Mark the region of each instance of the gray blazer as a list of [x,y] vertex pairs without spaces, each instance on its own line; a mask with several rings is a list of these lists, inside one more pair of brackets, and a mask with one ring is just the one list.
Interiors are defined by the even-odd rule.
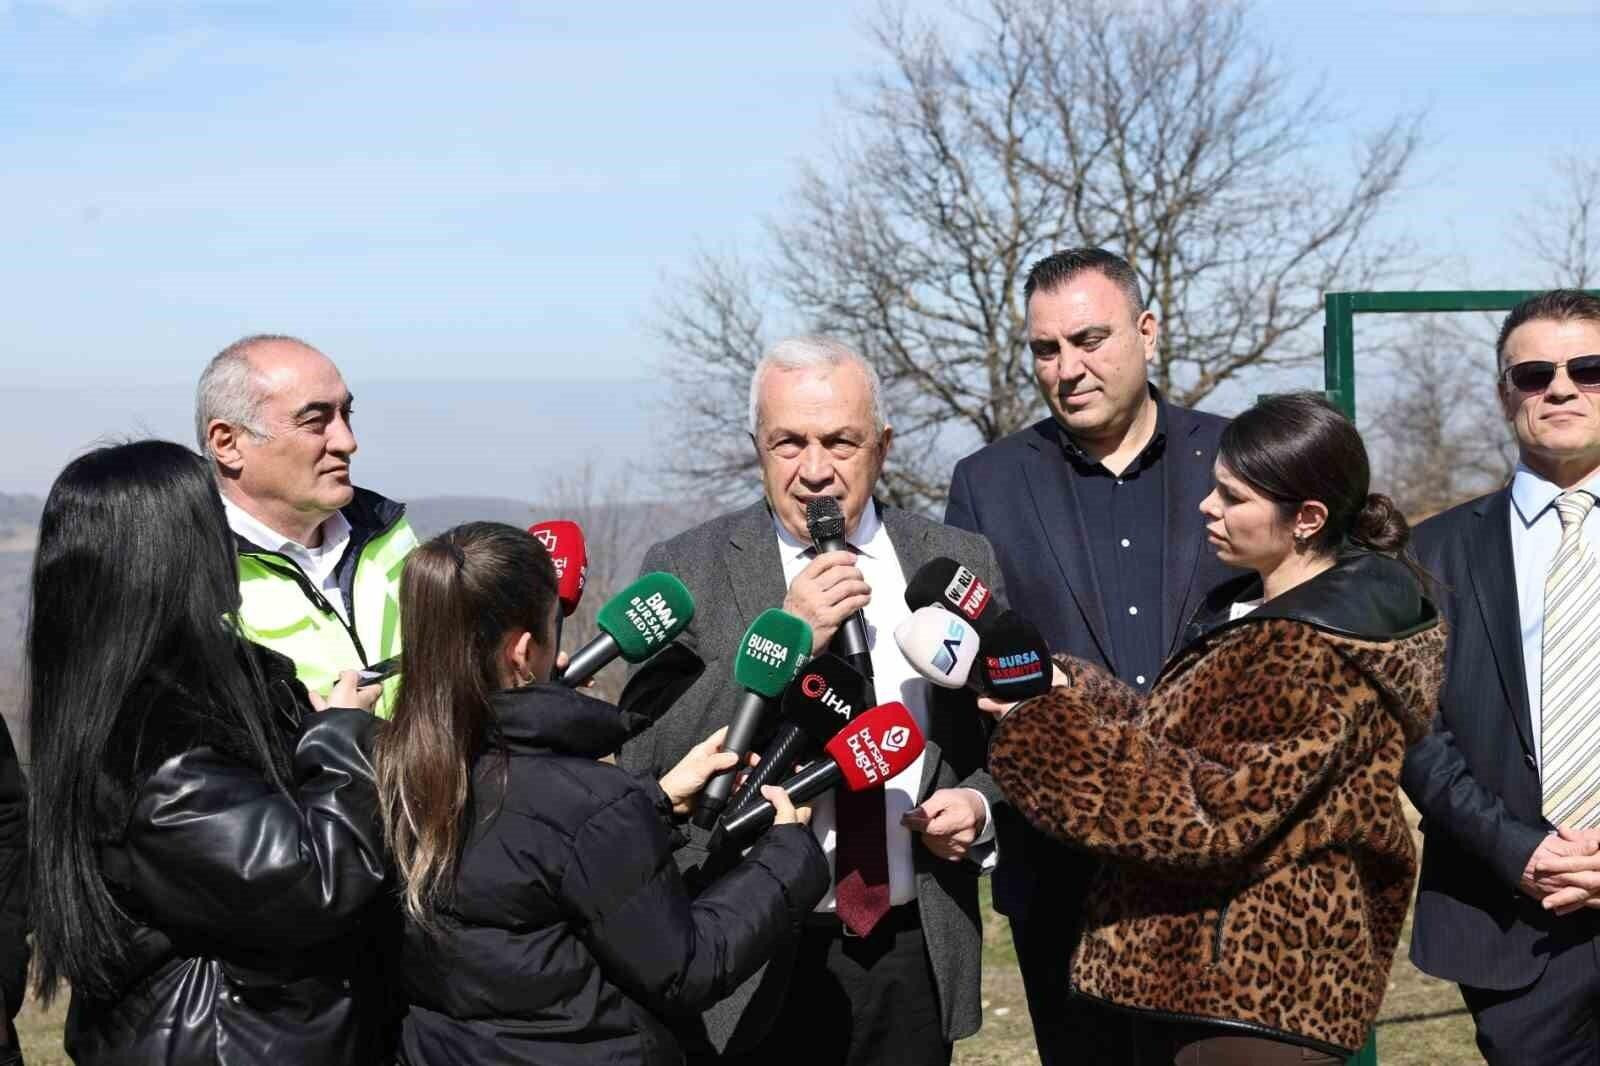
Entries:
[[[781,607],[787,590],[771,513],[763,500],[653,546],[644,557],[642,571],[664,570],[683,580],[695,598],[696,610],[691,624],[673,645],[632,671],[619,703],[634,735],[619,755],[623,767],[657,777],[673,766],[696,743],[730,720],[741,694],[732,677],[733,655],[746,628],[764,609]],[[982,1021],[980,998],[981,927],[976,888],[979,866],[973,862],[953,863],[936,858],[919,844],[914,850],[919,910],[937,988],[944,1038],[951,1042],[976,1032]],[[934,689],[918,802],[942,787],[969,787],[982,792],[992,805],[1000,803],[1000,793],[983,767],[989,726],[968,692]],[[880,503],[878,510],[908,578],[932,558],[947,556],[968,565],[993,584],[997,598],[1004,599],[998,562],[987,539]],[[759,1039],[787,985],[788,964],[776,960],[706,1017],[707,1035],[717,1050],[746,1048]]]

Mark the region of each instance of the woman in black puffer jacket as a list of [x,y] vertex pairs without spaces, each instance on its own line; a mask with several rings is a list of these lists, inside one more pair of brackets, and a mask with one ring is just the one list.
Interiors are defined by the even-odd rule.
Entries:
[[[67,465],[46,500],[34,570],[29,634],[32,886],[38,988],[47,999],[62,978],[72,986],[65,1047],[78,1064],[162,1063],[171,1066],[286,1064],[313,1066],[383,1061],[390,1043],[383,990],[370,944],[383,923],[385,868],[369,749],[375,718],[359,709],[314,711],[288,660],[242,640],[229,620],[239,605],[234,553],[216,486],[198,456],[175,444],[149,440],[94,451]],[[334,691],[335,702],[356,699],[353,672]]]
[[626,739],[615,707],[550,683],[557,598],[553,565],[536,539],[509,526],[478,522],[448,532],[415,550],[406,563],[399,596],[407,645],[400,693],[376,757],[386,828],[402,878],[406,926],[403,978],[410,1005],[402,1034],[402,1061],[416,1066],[474,1063],[671,1064],[684,1058],[669,1023],[722,999],[787,941],[827,889],[828,869],[814,838],[778,789],[763,790],[779,809],[778,824],[734,867],[691,900],[673,860],[670,818],[716,769],[734,765],[711,737],[658,785],[598,761]]

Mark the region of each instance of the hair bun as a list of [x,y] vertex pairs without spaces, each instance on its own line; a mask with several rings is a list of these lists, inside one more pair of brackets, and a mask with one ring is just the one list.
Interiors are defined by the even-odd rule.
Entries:
[[1410,540],[1410,525],[1389,496],[1373,492],[1368,497],[1353,521],[1350,536],[1355,543],[1374,551],[1391,554],[1400,552]]

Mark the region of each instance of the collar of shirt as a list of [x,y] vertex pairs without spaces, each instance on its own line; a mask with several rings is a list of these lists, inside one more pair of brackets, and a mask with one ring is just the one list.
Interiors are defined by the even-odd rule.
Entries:
[[[1514,474],[1511,486],[1511,497],[1524,528],[1531,527],[1554,503],[1565,491],[1519,461]],[[1600,499],[1600,470],[1575,488],[1585,490]]]
[[[854,535],[847,537],[847,543],[860,554],[869,558],[881,559],[886,556],[887,536],[877,509],[877,501],[871,500],[861,517]],[[774,512],[773,519],[780,545],[780,552],[785,561],[802,557],[814,547],[811,543],[800,541],[787,529]]]
[[[1154,385],[1148,385],[1149,395],[1155,400],[1157,413],[1155,429],[1151,439],[1125,471],[1124,477],[1150,467],[1163,454],[1167,431],[1167,412],[1165,399]],[[1072,437],[1065,428],[1057,421],[1056,428],[1063,455],[1075,466],[1084,472],[1109,473],[1100,461],[1092,459]]]
[[318,548],[311,549],[269,527],[224,495],[222,501],[230,529],[251,543],[265,549],[286,555],[307,571],[326,569],[321,562],[331,556],[336,561],[353,531],[350,523],[341,512],[335,512],[322,523],[322,541]]

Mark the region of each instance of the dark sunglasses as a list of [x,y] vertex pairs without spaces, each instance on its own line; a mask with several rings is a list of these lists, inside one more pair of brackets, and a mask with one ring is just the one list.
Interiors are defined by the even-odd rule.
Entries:
[[1528,394],[1543,393],[1553,382],[1557,368],[1566,366],[1568,376],[1575,386],[1585,391],[1600,391],[1600,354],[1591,354],[1572,358],[1560,363],[1542,360],[1531,360],[1508,366],[1502,373],[1503,379],[1520,392]]

